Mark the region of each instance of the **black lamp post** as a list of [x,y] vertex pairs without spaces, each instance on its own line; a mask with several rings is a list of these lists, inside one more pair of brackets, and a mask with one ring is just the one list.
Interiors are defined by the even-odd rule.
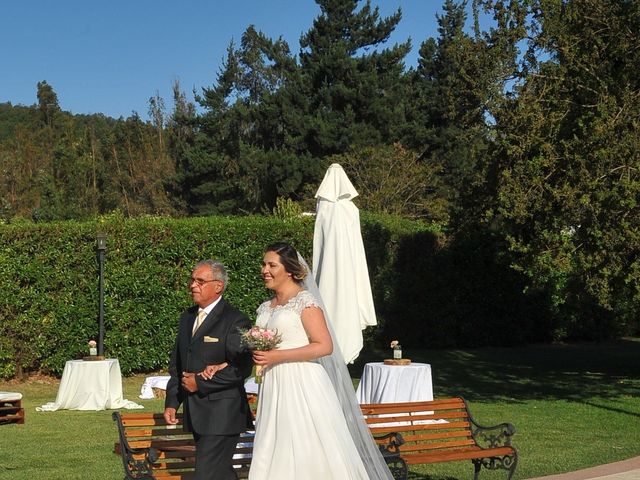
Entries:
[[98,350],[98,355],[103,357],[104,353],[104,261],[106,249],[106,234],[102,233],[97,233],[97,245],[99,265],[99,327]]

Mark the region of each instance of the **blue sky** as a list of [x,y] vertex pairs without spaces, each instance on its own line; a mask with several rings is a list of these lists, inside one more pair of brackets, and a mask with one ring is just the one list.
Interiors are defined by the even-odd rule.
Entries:
[[[180,2],[164,0],[15,0],[4,2],[0,10],[3,19],[0,34],[2,57],[2,72],[0,76],[0,102],[25,105],[36,104],[37,81],[46,80],[56,91],[62,109],[76,113],[102,113],[115,117],[128,117],[134,110],[147,119],[148,99],[158,91],[169,109],[172,105],[171,88],[175,79],[179,79],[182,87],[191,100],[193,87],[199,90],[214,83],[230,39],[239,40],[246,27],[251,24],[271,38],[284,37],[294,54],[298,52],[300,35],[308,30],[321,10],[313,0],[184,0]],[[407,67],[415,66],[420,43],[429,37],[437,37],[436,13],[442,13],[442,0],[372,0],[372,6],[378,6],[384,17],[401,8],[404,16],[390,40],[391,45],[412,38],[413,49],[406,61]]]

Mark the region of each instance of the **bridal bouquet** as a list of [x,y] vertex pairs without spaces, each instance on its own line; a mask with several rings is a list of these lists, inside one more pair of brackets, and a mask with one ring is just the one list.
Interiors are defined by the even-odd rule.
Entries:
[[[251,350],[268,351],[276,348],[281,342],[281,336],[278,332],[270,329],[260,327],[256,325],[250,329],[245,331],[241,331],[241,343]],[[255,379],[256,383],[261,383],[262,373],[261,375],[262,366],[256,366],[255,375]]]
[[251,329],[241,332],[241,343],[251,350],[269,351],[275,348],[281,343],[281,336],[278,332],[270,329],[260,327],[256,325],[251,328]]

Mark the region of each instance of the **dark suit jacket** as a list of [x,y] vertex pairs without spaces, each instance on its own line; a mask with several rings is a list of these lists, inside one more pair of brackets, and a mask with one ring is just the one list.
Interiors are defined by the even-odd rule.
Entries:
[[[250,351],[240,345],[240,330],[248,330],[252,325],[247,317],[222,298],[206,318],[192,338],[193,323],[198,311],[198,306],[191,307],[181,315],[177,341],[171,356],[169,371],[171,377],[167,385],[165,407],[177,408],[183,403],[186,431],[194,431],[201,435],[230,435],[243,432],[252,427],[252,419],[248,404],[244,387],[244,379],[250,375],[252,367],[252,359]],[[181,387],[181,372],[201,372],[209,364],[218,364],[227,361],[229,366],[217,372],[211,380],[205,380],[196,376],[198,391],[191,393]]]

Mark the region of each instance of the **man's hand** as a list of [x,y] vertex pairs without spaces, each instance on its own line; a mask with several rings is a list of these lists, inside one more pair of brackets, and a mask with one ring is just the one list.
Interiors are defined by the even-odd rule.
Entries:
[[195,378],[195,373],[183,372],[181,384],[184,389],[192,393],[197,392],[198,388]]
[[179,422],[176,418],[176,409],[172,407],[166,407],[164,411],[163,415],[166,422],[171,425],[175,425]]

